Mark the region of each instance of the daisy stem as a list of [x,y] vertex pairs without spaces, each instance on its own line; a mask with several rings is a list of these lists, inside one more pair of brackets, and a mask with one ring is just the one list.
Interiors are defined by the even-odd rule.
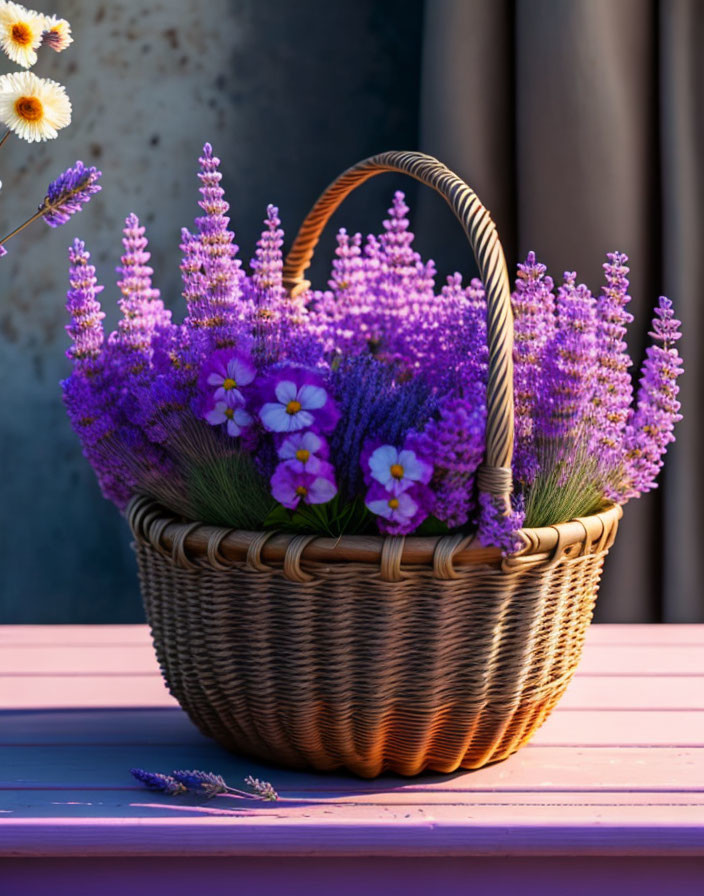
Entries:
[[10,135],[11,131],[8,129],[0,141],[0,148],[3,145]]
[[51,205],[45,202],[38,210],[37,212],[2,239],[0,241],[0,246],[1,246],[10,239],[36,220],[44,216],[49,211],[53,208]]

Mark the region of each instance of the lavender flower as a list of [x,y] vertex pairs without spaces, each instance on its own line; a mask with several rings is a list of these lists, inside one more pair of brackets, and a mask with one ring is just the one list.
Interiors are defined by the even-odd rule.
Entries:
[[434,471],[430,486],[434,494],[433,515],[451,527],[458,527],[467,523],[474,508],[474,475],[484,455],[484,436],[486,421],[486,409],[484,403],[458,396],[448,396],[439,404],[438,419],[432,418],[418,438],[419,449],[427,458],[432,459]]
[[648,347],[643,365],[637,399],[637,405],[626,426],[625,444],[626,475],[623,489],[618,497],[622,501],[653,489],[669,443],[674,441],[673,431],[675,423],[681,419],[677,380],[682,372],[681,358],[675,346],[680,337],[680,321],[674,318],[672,303],[666,297],[660,297],[655,313],[650,334],[655,344]]
[[252,776],[247,776],[244,780],[245,785],[249,787],[266,801],[275,801],[279,798],[277,793],[269,782],[263,781]]
[[409,430],[421,428],[433,412],[435,404],[428,385],[420,377],[398,382],[393,368],[365,354],[343,360],[331,377],[331,385],[340,413],[340,420],[331,437],[331,453],[334,458],[342,495],[349,500],[360,494],[363,486],[362,468],[360,457],[363,445],[369,440],[376,440],[380,443],[401,444]]
[[213,348],[228,347],[237,344],[242,332],[242,324],[247,314],[247,307],[242,299],[244,275],[240,260],[236,258],[238,248],[234,243],[234,233],[228,229],[229,220],[226,214],[229,208],[221,185],[220,160],[214,156],[211,145],[206,142],[200,161],[201,199],[199,203],[205,214],[196,219],[197,237],[184,232],[182,244],[184,255],[182,264],[188,304],[187,329],[199,330]]
[[606,284],[597,300],[596,361],[595,380],[589,421],[590,435],[590,451],[597,456],[606,482],[605,487],[607,498],[615,498],[608,480],[609,475],[615,471],[620,475],[623,456],[623,441],[633,395],[631,379],[628,369],[632,364],[625,341],[626,327],[634,318],[625,309],[629,301],[627,256],[619,253],[608,253],[608,263],[603,265],[606,276]]
[[124,253],[121,258],[121,264],[116,269],[120,277],[118,284],[122,294],[119,303],[122,313],[117,332],[112,344],[118,346],[131,373],[141,372],[150,364],[155,342],[161,338],[171,338],[174,329],[171,320],[171,312],[166,309],[160,297],[159,291],[152,286],[153,269],[148,265],[150,254],[147,250],[148,243],[144,228],[135,214],[131,214],[126,218],[123,233]]
[[283,258],[282,254],[283,236],[277,207],[268,205],[264,230],[257,244],[255,256],[250,265],[253,271],[252,278],[246,290],[252,306],[252,319],[255,342],[255,353],[261,364],[268,364],[283,361],[317,362],[322,348],[304,326],[308,316],[304,295],[291,298],[282,283]]
[[228,787],[222,776],[212,773],[195,770],[174,770],[171,776],[187,790],[193,792],[203,795],[210,798],[228,791]]
[[359,232],[351,237],[343,227],[337,234],[337,244],[328,291],[314,293],[312,297],[314,324],[321,336],[323,350],[328,353],[339,353],[345,357],[367,350],[372,337],[370,330],[369,318],[372,308],[372,298],[367,289],[365,266],[361,257],[361,236]]
[[309,504],[325,504],[338,494],[334,479],[334,470],[331,464],[321,461],[314,472],[302,471],[293,467],[289,461],[283,461],[276,469],[271,479],[271,486],[272,496],[285,507],[294,510],[300,503]]
[[279,799],[278,794],[270,783],[250,776],[244,778],[244,784],[253,792],[247,792],[237,788],[230,787],[220,775],[196,770],[174,771],[169,775],[137,769],[130,769],[132,775],[151,790],[164,792],[170,795],[179,795],[190,792],[209,798],[224,794],[234,795],[241,798],[268,801],[275,801]]
[[523,526],[525,515],[521,502],[514,506],[510,512],[506,515],[503,501],[486,493],[480,492],[479,497],[480,510],[478,524],[478,538],[481,544],[487,547],[499,547],[504,555],[513,553],[523,547],[523,542],[516,532]]
[[592,394],[596,354],[595,334],[596,326],[595,305],[592,295],[585,285],[575,286],[576,274],[566,273],[557,297],[557,327],[554,335],[545,348],[546,358],[543,381],[535,417],[535,424],[539,435],[552,440],[564,439],[573,436],[582,423]]
[[67,357],[75,361],[80,365],[87,361],[95,361],[99,356],[104,340],[103,324],[104,314],[96,297],[103,288],[96,280],[95,267],[89,263],[90,255],[85,248],[85,242],[75,239],[69,251],[70,268],[69,275],[70,288],[68,292],[66,305],[71,321],[65,328],[72,340],[72,345],[66,352]]
[[158,791],[173,795],[184,793],[188,790],[185,785],[171,776],[159,773],[148,772],[142,769],[133,768],[130,771],[133,776],[151,790]]
[[102,173],[94,167],[86,167],[82,161],[78,161],[64,172],[49,185],[43,204],[40,208],[46,208],[42,215],[44,220],[50,227],[55,228],[65,223],[87,203],[94,194],[101,190],[101,186],[97,182]]
[[518,277],[512,299],[514,318],[514,391],[515,413],[515,448],[513,461],[514,477],[525,486],[533,482],[538,471],[538,463],[536,454],[534,424],[537,412],[536,403],[542,390],[542,372],[547,344],[553,340],[555,328],[553,282],[546,274],[546,267],[536,261],[535,252],[529,252],[525,264],[518,264]]

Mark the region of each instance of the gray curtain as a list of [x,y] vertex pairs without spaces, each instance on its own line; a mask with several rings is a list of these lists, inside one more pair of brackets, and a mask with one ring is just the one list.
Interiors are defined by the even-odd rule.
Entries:
[[[421,148],[441,158],[470,182],[495,217],[511,268],[533,248],[556,279],[566,270],[576,270],[579,278],[598,290],[605,252],[617,249],[630,255],[634,321],[630,348],[639,362],[646,343],[650,312],[660,292],[670,296],[685,326],[681,347],[686,367],[681,396],[685,418],[678,426],[659,491],[629,505],[605,574],[596,617],[604,621],[704,621],[704,596],[697,581],[702,478],[698,447],[702,379],[697,347],[703,324],[699,288],[704,279],[704,196],[702,166],[704,148],[704,3],[690,0],[426,0],[421,107]],[[446,271],[461,264],[466,250],[460,234],[449,232],[440,202],[423,194],[419,198],[419,238]]]

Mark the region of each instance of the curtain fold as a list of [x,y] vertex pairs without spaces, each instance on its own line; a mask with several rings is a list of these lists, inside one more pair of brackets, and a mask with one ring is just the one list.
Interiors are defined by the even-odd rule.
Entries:
[[[701,169],[704,83],[701,51],[704,8],[697,0],[530,0],[428,0],[426,13],[421,105],[421,148],[445,161],[474,187],[495,218],[511,270],[533,248],[557,281],[569,269],[597,293],[602,282],[602,265],[606,251],[621,250],[630,257],[633,324],[629,341],[632,355],[638,364],[645,348],[652,309],[661,291],[669,295],[686,327],[682,345],[687,371],[682,390],[685,418],[677,430],[678,444],[668,455],[666,476],[659,491],[629,505],[605,573],[596,616],[603,621],[704,621],[704,603],[696,584],[696,514],[702,483],[696,452],[699,371],[695,344],[702,327],[696,286],[702,281],[701,243],[704,236]],[[420,197],[418,231],[424,246],[430,246],[442,274],[459,266],[463,247],[431,199]]]

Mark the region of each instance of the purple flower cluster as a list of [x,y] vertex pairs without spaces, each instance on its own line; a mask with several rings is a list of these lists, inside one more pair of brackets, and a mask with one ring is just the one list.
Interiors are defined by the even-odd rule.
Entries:
[[[626,256],[613,252],[604,266],[606,282],[597,298],[569,272],[558,289],[532,252],[520,266],[512,299],[515,322],[515,494],[512,500],[478,492],[477,471],[484,458],[488,369],[486,297],[482,283],[453,274],[436,291],[434,265],[415,252],[404,195],[396,192],[381,234],[365,238],[340,230],[328,290],[291,297],[283,285],[283,236],[277,207],[270,204],[248,273],[243,267],[229,222],[218,160],[207,143],[200,159],[200,213],[194,231],[182,230],[180,266],[187,312],[182,323],[176,325],[153,285],[145,230],[133,214],[125,222],[119,280],[121,317],[115,331],[105,338],[95,272],[83,243],[77,240],[70,251],[69,331],[73,371],[63,384],[67,410],[106,495],[123,507],[134,492],[146,493],[185,516],[250,527],[289,521],[294,528],[315,519],[326,532],[353,518],[359,530],[407,535],[423,524],[477,532],[480,541],[511,553],[522,543],[517,531],[523,524],[534,525],[595,511],[578,500],[624,501],[653,487],[679,413],[677,380],[683,368],[675,347],[680,328],[667,299],[660,300],[634,409],[625,337],[629,304]],[[92,170],[76,166],[57,180],[52,201],[69,216],[95,187]],[[554,502],[551,489],[574,490],[576,504]]]
[[635,410],[630,412],[625,429],[626,472],[623,492],[617,496],[622,501],[653,489],[669,443],[674,441],[674,424],[681,419],[677,380],[683,371],[681,359],[674,345],[681,337],[679,320],[675,319],[670,299],[660,297],[653,322],[653,328],[650,334],[655,342],[646,351]]
[[519,264],[516,285],[512,298],[514,317],[514,399],[515,429],[514,474],[518,482],[525,486],[533,482],[538,471],[535,447],[535,398],[539,394],[542,383],[542,373],[547,345],[553,340],[555,329],[555,302],[552,279],[546,275],[546,267],[538,262],[534,252],[529,252],[525,264]]
[[65,223],[87,203],[93,195],[101,190],[101,186],[97,183],[102,174],[96,167],[86,167],[82,161],[78,161],[50,183],[42,208],[48,209],[41,215],[48,226],[55,228]]

